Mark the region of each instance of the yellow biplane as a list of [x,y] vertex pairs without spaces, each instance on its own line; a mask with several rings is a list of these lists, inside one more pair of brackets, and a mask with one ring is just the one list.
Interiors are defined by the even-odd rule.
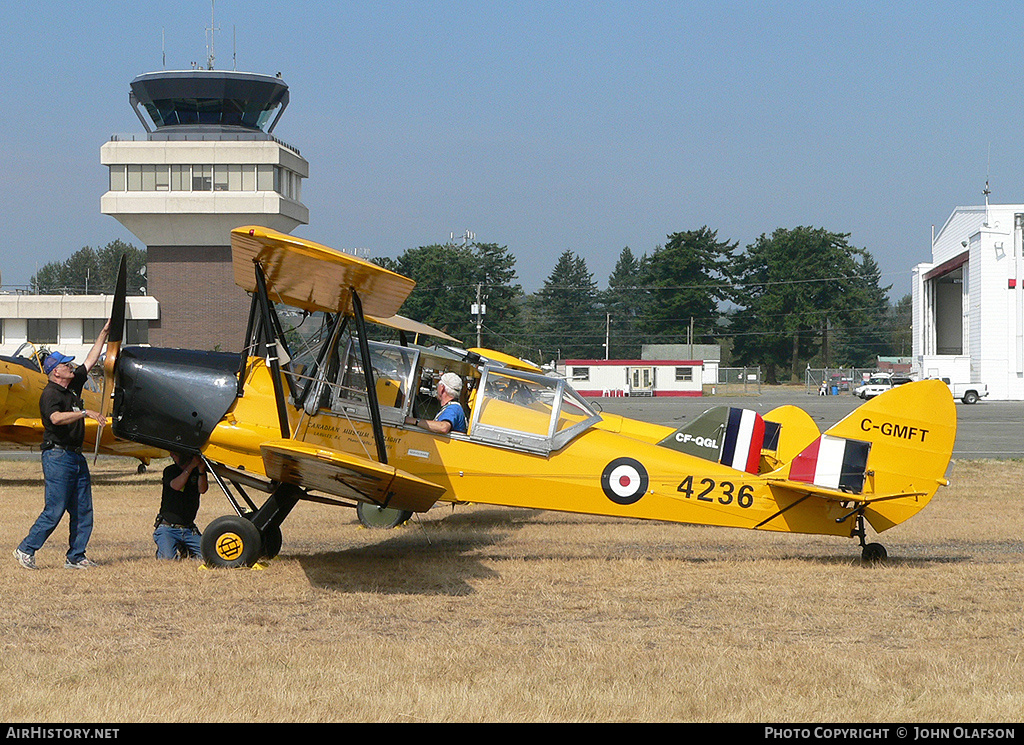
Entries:
[[[39,397],[49,378],[42,372],[42,363],[46,355],[30,343],[24,343],[11,356],[0,356],[0,443],[15,449],[38,448],[42,442],[44,431],[39,408]],[[164,450],[116,438],[109,428],[100,430],[94,420],[86,419],[84,448],[102,454],[128,457],[139,460],[138,470],[141,474],[152,460],[168,456]],[[95,411],[100,410],[102,391],[90,378],[81,396],[86,408]],[[100,446],[96,449],[96,435],[100,431]]]
[[[544,375],[534,365],[487,350],[371,340],[367,322],[395,317],[414,285],[412,280],[328,247],[259,227],[242,227],[231,232],[235,281],[253,296],[242,354],[133,347],[108,347],[106,371],[113,384],[112,426],[117,436],[151,446],[201,455],[232,506],[233,513],[213,520],[203,534],[203,556],[211,566],[248,566],[281,551],[283,522],[299,501],[308,500],[356,508],[364,520],[388,526],[443,501],[520,507],[720,526],[859,538],[865,560],[885,558],[885,548],[866,541],[868,523],[879,533],[919,512],[946,481],[956,430],[956,412],[949,389],[940,380],[908,384],[868,402],[823,434],[804,411],[787,405],[762,416],[746,409],[715,408],[680,430],[596,412],[564,379]],[[459,374],[469,432],[438,435],[409,424],[410,418],[431,418],[439,403],[430,395],[440,374]]]

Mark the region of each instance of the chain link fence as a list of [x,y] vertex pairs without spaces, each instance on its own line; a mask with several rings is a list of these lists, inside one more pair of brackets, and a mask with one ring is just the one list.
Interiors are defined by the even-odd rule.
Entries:
[[823,393],[823,395],[834,395],[849,394],[874,372],[876,368],[807,368],[805,372],[805,390],[809,393]]
[[761,393],[762,375],[760,367],[718,367],[717,382],[712,384],[704,383],[704,395],[757,395]]

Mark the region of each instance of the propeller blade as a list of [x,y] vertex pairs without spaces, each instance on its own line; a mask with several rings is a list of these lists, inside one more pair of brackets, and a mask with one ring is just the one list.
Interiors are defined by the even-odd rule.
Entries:
[[[126,292],[127,276],[126,255],[122,255],[119,267],[108,328],[106,356],[104,361],[103,382],[100,404],[100,412],[101,418],[106,417],[109,407],[109,401],[112,394],[115,368],[123,337],[126,309]],[[97,429],[94,458],[94,463],[97,458],[104,426],[99,425]]]

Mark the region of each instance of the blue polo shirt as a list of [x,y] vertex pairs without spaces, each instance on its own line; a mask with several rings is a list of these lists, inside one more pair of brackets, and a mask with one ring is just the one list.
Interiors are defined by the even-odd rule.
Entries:
[[456,401],[451,401],[442,408],[435,418],[435,421],[446,421],[450,422],[452,432],[466,433],[468,428],[464,411],[461,405]]

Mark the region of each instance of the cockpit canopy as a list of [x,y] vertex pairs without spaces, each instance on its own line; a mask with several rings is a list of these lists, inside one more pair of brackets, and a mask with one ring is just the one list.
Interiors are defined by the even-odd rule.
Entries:
[[[461,403],[466,412],[469,425],[468,439],[488,444],[542,454],[557,450],[601,418],[563,379],[517,370],[492,363],[481,366],[449,349],[368,341],[376,398],[383,424],[401,426],[407,417],[432,418],[439,407],[434,395],[437,380],[445,372],[456,372],[464,381]],[[305,336],[294,326],[286,336],[299,350],[284,366],[293,404],[302,408],[307,415],[325,414],[370,421],[370,400],[357,337],[343,329],[344,321],[329,316],[313,322]]]

